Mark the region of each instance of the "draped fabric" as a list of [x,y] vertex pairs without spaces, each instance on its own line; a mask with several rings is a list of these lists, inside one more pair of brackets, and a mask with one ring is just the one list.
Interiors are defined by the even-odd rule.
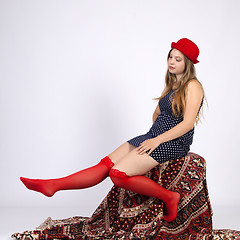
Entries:
[[[81,217],[79,216],[61,220],[52,220],[50,217],[35,230],[22,233],[16,233],[12,235],[12,238],[20,240],[37,239],[89,239],[87,240],[100,239],[177,239],[181,240],[188,239],[225,239],[226,234],[239,234],[230,230],[218,230],[212,231],[212,211],[209,198],[206,179],[206,163],[204,158],[194,153],[189,153],[184,157],[160,164],[145,175],[150,178],[162,186],[170,190],[180,192],[181,198],[178,207],[178,214],[176,219],[170,223],[162,220],[165,210],[163,202],[157,199],[141,195],[113,186],[109,193],[95,211],[91,217]],[[217,237],[221,234],[222,238]]]

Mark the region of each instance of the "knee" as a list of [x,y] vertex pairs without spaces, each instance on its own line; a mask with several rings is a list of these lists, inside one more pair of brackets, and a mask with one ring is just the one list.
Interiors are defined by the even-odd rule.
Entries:
[[124,184],[129,177],[128,176],[125,172],[121,171],[117,170],[119,169],[114,169],[112,168],[109,173],[109,177],[110,177],[115,186],[122,188],[123,188],[125,184]]
[[105,158],[101,159],[101,161],[100,162],[105,165],[106,165],[106,167],[110,170],[114,165],[114,164],[111,159],[107,156]]

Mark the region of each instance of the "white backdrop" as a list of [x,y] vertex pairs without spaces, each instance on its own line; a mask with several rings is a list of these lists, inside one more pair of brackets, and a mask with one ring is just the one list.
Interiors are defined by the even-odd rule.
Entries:
[[195,129],[194,142],[190,150],[203,156],[207,163],[207,181],[212,205],[237,205],[240,209],[239,172],[240,165],[239,148],[239,82],[240,32],[239,27],[240,17],[239,12],[240,2],[236,0],[200,1],[181,0],[163,1],[123,0],[119,1],[105,0],[100,1],[52,0],[31,1],[1,0],[0,5],[0,141],[0,184],[1,190],[0,207],[22,207],[26,206],[39,207],[68,206],[87,207],[89,214],[95,209],[105,196],[112,185],[109,179],[97,186],[86,190],[58,192],[53,198],[48,198],[38,193],[27,190],[19,180],[20,176],[32,178],[53,178],[67,175],[97,163],[104,157],[130,138],[147,132],[152,124],[152,116],[157,103],[151,99],[159,96],[163,90],[165,73],[167,68],[167,56],[171,42],[187,36],[200,47],[199,64],[196,65],[197,75],[204,87],[209,107],[204,106],[204,119]]

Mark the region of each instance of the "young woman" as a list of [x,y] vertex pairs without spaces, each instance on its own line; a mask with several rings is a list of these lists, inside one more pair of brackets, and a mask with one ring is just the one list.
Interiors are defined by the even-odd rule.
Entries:
[[185,156],[188,152],[192,143],[194,131],[194,124],[198,122],[199,118],[199,113],[204,97],[204,91],[201,84],[196,77],[194,64],[198,63],[199,50],[196,44],[187,38],[183,38],[178,41],[171,44],[171,49],[168,55],[168,67],[165,80],[165,88],[161,96],[157,98],[158,104],[153,115],[153,125],[147,133],[136,137],[127,141],[103,159],[96,165],[73,174],[69,176],[57,179],[47,179],[49,180],[20,178],[28,189],[40,192],[49,197],[53,196],[55,192],[60,190],[88,188],[99,183],[109,176],[116,186],[132,191],[136,193],[149,196],[160,199],[164,202],[167,212],[163,219],[169,222],[176,218],[178,205],[180,198],[180,193],[169,191],[143,175],[160,163]]

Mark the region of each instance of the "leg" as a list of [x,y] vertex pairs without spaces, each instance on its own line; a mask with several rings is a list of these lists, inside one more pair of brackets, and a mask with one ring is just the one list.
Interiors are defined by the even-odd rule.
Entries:
[[141,155],[136,152],[136,150],[133,150],[126,156],[118,162],[116,164],[110,171],[109,175],[116,186],[135,192],[141,194],[157,198],[163,201],[166,207],[167,211],[167,215],[163,219],[167,221],[171,221],[175,219],[177,215],[177,211],[178,203],[180,199],[180,194],[175,192],[170,191],[164,188],[145,176],[140,176],[147,172],[154,167],[159,164],[153,158],[146,154]]
[[[101,182],[107,177],[112,166],[114,166],[114,162],[117,162],[120,158],[124,156],[133,149],[136,148],[127,142],[123,144],[112,153],[104,158],[96,165],[92,167],[85,169],[73,174],[66,177],[55,179],[49,179],[45,180],[39,179],[31,179],[20,177],[21,180],[28,189],[40,192],[46,196],[50,197],[54,195],[58,190],[80,189],[87,188],[95,185]],[[113,162],[112,160],[113,157]]]
[[136,149],[136,147],[127,142],[126,142],[121,145],[115,150],[110,154],[108,156],[112,161],[115,164],[121,159],[125,156],[130,152],[135,149]]
[[95,185],[99,183],[105,179],[108,175],[110,170],[114,164],[108,156],[106,156],[96,165],[65,177],[56,179],[49,179],[45,180],[39,179],[30,179],[21,177],[20,179],[28,189],[40,192],[46,196],[50,197],[54,195],[57,191],[61,190],[78,189],[87,188]]

